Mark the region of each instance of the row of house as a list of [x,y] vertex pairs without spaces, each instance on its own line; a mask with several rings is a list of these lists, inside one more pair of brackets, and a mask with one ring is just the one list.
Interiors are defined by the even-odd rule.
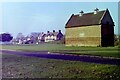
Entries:
[[59,41],[63,39],[63,34],[60,29],[57,33],[54,29],[53,32],[47,31],[47,33],[41,32],[43,33],[35,33],[29,36],[25,36],[27,37],[23,36],[18,38],[14,38],[12,41],[13,44],[38,44],[42,42],[50,42]]
[[63,37],[63,35],[60,29],[58,32],[54,32],[56,31],[54,29],[53,32],[46,31],[48,32],[45,34],[43,33],[40,35],[38,37],[39,42],[48,42],[61,40]]

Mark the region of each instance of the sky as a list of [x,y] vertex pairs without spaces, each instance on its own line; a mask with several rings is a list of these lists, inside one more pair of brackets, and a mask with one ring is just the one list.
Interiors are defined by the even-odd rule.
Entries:
[[118,34],[118,2],[6,2],[1,4],[0,5],[0,11],[3,11],[1,12],[0,13],[0,17],[2,17],[2,19],[0,19],[2,22],[0,25],[1,27],[2,25],[2,31],[0,32],[6,32],[10,33],[14,36],[15,36],[19,33],[24,33],[22,34],[27,35],[31,33],[32,32],[44,32],[56,30],[55,31],[61,30],[64,34],[65,32],[65,25],[68,20],[72,14],[77,14],[82,10],[86,13],[93,12],[95,8],[98,8],[100,10],[106,10],[104,9],[108,8],[115,24],[114,28],[115,32],[115,34]]

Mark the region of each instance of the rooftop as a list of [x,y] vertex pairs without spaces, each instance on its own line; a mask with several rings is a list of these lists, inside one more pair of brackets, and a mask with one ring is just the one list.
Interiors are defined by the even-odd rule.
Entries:
[[104,14],[106,10],[101,10],[103,11],[98,11],[95,15],[94,12],[87,13],[83,13],[81,17],[79,14],[74,15],[73,13],[72,15],[66,24],[66,27],[64,28],[77,27],[84,26],[95,25],[100,24],[100,19],[101,21],[102,17]]

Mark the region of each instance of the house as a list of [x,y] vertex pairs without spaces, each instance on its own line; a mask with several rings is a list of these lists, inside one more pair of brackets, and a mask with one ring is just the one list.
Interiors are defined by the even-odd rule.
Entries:
[[65,40],[66,46],[104,46],[102,47],[110,46],[114,46],[114,23],[112,18],[108,9],[100,11],[99,10],[97,7],[94,11],[95,12],[85,13],[82,11],[81,10],[80,14],[75,14],[77,15],[72,14],[72,15],[68,21],[65,26],[66,31],[65,34],[66,32]]
[[55,32],[55,30],[52,31],[54,32],[51,32],[47,31],[47,33],[44,38],[45,43],[46,42],[57,41],[62,39],[63,38],[63,34],[62,34],[60,29],[59,32]]
[[46,41],[45,40],[45,35],[47,35],[42,32],[38,37],[38,43]]

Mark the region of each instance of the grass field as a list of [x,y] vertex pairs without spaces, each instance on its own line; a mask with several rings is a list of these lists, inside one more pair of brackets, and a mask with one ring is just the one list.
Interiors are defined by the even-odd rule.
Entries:
[[[2,72],[3,70],[2,77],[5,78],[82,78],[100,80],[106,79],[109,80],[119,80],[120,78],[120,66],[115,65],[99,64],[83,62],[78,61],[60,60],[52,59],[40,58],[32,57],[17,55],[12,54],[2,53]],[[119,52],[118,54],[119,48],[117,47],[77,47],[71,46],[73,47],[67,47],[62,44],[41,44],[39,45],[4,45],[3,44],[2,49],[8,49],[26,51],[46,51],[64,53],[71,54],[94,55],[111,57],[120,58]]]
[[92,55],[104,57],[111,57],[120,58],[119,50],[120,50],[118,47],[74,47],[76,46],[67,47],[63,44],[52,44],[48,43],[50,44],[43,43],[45,44],[33,45],[4,45],[3,44],[2,49],[10,49],[14,50],[29,51],[45,51],[56,52],[70,54],[85,55]]
[[110,65],[101,64],[89,63],[82,62],[78,61],[60,60],[50,59],[42,58],[38,58],[25,56],[10,54],[3,53],[2,56],[2,77],[5,78],[82,78],[100,80],[106,79],[109,80],[115,80],[120,79],[120,66]]

